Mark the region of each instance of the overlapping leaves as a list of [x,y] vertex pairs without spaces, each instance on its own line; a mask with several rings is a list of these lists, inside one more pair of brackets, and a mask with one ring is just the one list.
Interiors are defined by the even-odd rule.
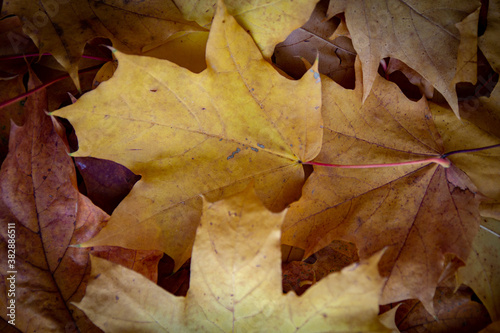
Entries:
[[100,85],[98,89],[85,95],[75,104],[60,110],[55,114],[68,118],[76,129],[80,146],[77,156],[89,156],[113,160],[126,166],[142,177],[111,217],[106,228],[89,245],[114,245],[137,249],[160,249],[170,255],[179,267],[190,255],[191,247],[201,211],[200,193],[214,200],[241,190],[254,178],[259,196],[271,210],[281,210],[298,197],[304,180],[304,172],[300,162],[312,159],[319,152],[322,134],[321,123],[321,88],[319,76],[314,66],[299,82],[282,78],[263,58],[251,38],[221,6],[213,22],[207,48],[207,69],[198,75],[169,62],[146,57],[129,56],[116,52],[120,65],[112,79]]
[[176,297],[166,292],[143,277],[132,271],[97,258],[92,259],[92,284],[88,287],[86,297],[77,305],[101,328],[107,332],[137,331],[144,332],[172,331],[177,332],[259,332],[264,331],[287,332],[355,332],[393,332],[378,319],[378,301],[383,280],[378,274],[377,264],[382,252],[359,264],[347,267],[341,272],[329,275],[299,298],[294,292],[282,295],[281,274],[280,227],[286,212],[271,213],[262,204],[251,186],[244,192],[215,203],[204,201],[202,218],[197,231],[192,260],[190,288],[186,297]]

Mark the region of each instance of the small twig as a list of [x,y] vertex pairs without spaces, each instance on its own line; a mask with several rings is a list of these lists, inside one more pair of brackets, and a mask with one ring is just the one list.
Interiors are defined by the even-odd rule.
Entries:
[[500,144],[495,144],[497,145],[493,145],[485,147],[476,148],[470,149],[458,150],[446,153],[441,156],[442,158],[446,158],[448,156],[461,153],[475,152],[484,150],[489,149],[500,147]]
[[[65,75],[57,78],[51,81],[24,93],[4,102],[0,103],[0,109],[1,109],[7,106],[25,98],[36,92],[49,86],[55,83],[70,77],[69,74]],[[99,66],[94,66],[78,72],[79,74],[83,74],[89,72],[100,69],[102,65],[97,65]]]
[[[31,54],[17,55],[12,56],[8,56],[0,57],[0,61],[6,60],[17,59],[32,57],[46,56],[50,56],[53,54],[49,53],[45,53],[41,54],[37,53],[36,53]],[[83,58],[91,59],[108,62],[106,61],[111,61],[112,59],[100,57],[90,56],[86,55],[82,55],[82,59]]]

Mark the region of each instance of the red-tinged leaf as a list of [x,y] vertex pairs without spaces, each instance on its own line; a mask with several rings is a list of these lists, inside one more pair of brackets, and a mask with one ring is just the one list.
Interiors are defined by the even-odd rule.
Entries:
[[[16,308],[15,318],[2,311],[1,316],[23,332],[41,331],[46,332],[94,332],[99,331],[72,303],[80,300],[83,296],[89,273],[88,260],[89,249],[70,247],[92,238],[104,225],[109,216],[76,191],[76,176],[72,160],[69,156],[65,145],[54,128],[53,119],[45,114],[47,103],[45,90],[41,90],[28,98],[26,103],[27,121],[23,127],[13,126],[11,133],[9,152],[0,172],[0,185],[2,190],[0,194],[0,255],[4,258],[9,258],[8,270],[2,270],[0,284],[0,304],[3,309],[14,300]],[[150,278],[155,276],[158,253],[139,254],[146,258],[137,257],[136,251],[118,250],[129,255],[120,254],[118,262],[132,268],[136,268]],[[114,252],[107,248],[99,256],[112,256]],[[12,277],[15,277],[15,288],[11,288]],[[34,84],[30,82],[30,88],[34,88]],[[14,289],[15,296],[9,292]]]

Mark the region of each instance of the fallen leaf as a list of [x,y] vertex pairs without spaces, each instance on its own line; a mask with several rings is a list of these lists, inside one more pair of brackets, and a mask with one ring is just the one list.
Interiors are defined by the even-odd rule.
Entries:
[[459,281],[471,287],[488,310],[490,316],[493,321],[498,321],[500,317],[500,267],[499,263],[500,243],[500,225],[498,220],[490,219],[484,219],[480,229],[473,243],[473,248],[467,261],[466,266],[458,270],[458,277]]
[[402,303],[396,314],[396,322],[400,331],[409,333],[426,332],[449,332],[464,333],[477,332],[482,329],[491,321],[483,305],[471,299],[474,295],[470,289],[459,289],[456,293],[453,289],[438,287],[434,300],[434,306],[436,310],[436,317],[431,316],[420,302],[413,300]]
[[181,14],[173,2],[169,1],[142,2],[132,1],[117,2],[113,1],[50,1],[46,3],[29,1],[8,0],[3,3],[2,16],[13,14],[19,16],[23,22],[23,29],[32,39],[39,48],[41,53],[50,52],[65,69],[69,73],[75,84],[79,88],[78,70],[77,65],[82,53],[85,43],[95,37],[106,37],[112,40],[114,47],[124,52],[135,53],[140,53],[142,48],[155,40],[166,40],[174,33],[181,31],[197,31],[204,30],[195,23],[184,20]]
[[301,295],[310,287],[332,272],[339,271],[345,267],[359,261],[356,246],[351,243],[339,241],[334,241],[326,247],[315,253],[304,261],[294,261],[282,264],[283,278],[283,291],[286,292],[293,290],[297,295]]
[[[3,108],[0,113],[0,136],[0,163],[4,160],[7,155],[8,151],[9,134],[11,127],[11,121],[21,126],[25,120],[25,108],[22,102],[18,102]],[[9,80],[0,80],[0,101],[8,100],[26,92],[23,84],[23,80],[22,76],[18,76]]]
[[[94,236],[103,226],[108,216],[77,191],[75,170],[64,143],[54,129],[53,119],[45,114],[47,99],[44,89],[29,97],[25,104],[27,119],[24,127],[12,126],[9,153],[0,170],[0,226],[0,256],[13,260],[5,263],[10,265],[0,273],[0,305],[5,309],[11,300],[15,299],[16,310],[15,327],[24,332],[42,331],[47,332],[75,332],[79,330],[86,332],[99,330],[71,302],[80,300],[83,296],[88,277],[88,255],[91,249],[81,249],[69,246],[83,242]],[[118,259],[108,247],[95,254],[108,257],[141,271],[150,278],[155,277],[156,267],[153,260],[159,261],[158,253],[141,253],[146,258],[127,258],[125,254],[138,254],[130,250],[121,250]],[[15,298],[8,295],[13,275],[15,279]],[[7,316],[7,311],[2,311],[1,316],[8,321],[14,319]],[[34,83],[30,80],[29,89],[34,88]],[[142,259],[150,263],[139,264]]]
[[455,25],[460,22],[479,7],[480,3],[476,1],[461,1],[439,0],[408,3],[393,0],[379,1],[375,0],[367,1],[356,0],[352,1],[343,0],[329,2],[328,18],[344,11],[346,23],[352,37],[353,45],[361,60],[363,68],[363,100],[367,99],[376,78],[380,60],[386,57],[393,57],[399,59],[418,72],[431,83],[445,98],[458,117],[458,101],[453,80],[457,70],[457,61],[460,38],[459,31]]
[[492,0],[488,2],[487,25],[485,33],[479,38],[478,43],[479,47],[486,57],[495,71],[500,74],[500,55],[498,49],[499,42],[500,18],[500,0]]
[[478,63],[477,56],[478,46],[477,48],[478,40],[477,36],[480,7],[477,10],[469,15],[462,21],[456,24],[456,26],[460,33],[460,43],[458,48],[456,72],[452,85],[453,85],[459,82],[469,82],[476,85],[477,79],[477,69]]
[[418,87],[422,95],[426,96],[427,99],[431,99],[434,94],[434,87],[424,78],[416,71],[411,68],[401,61],[395,58],[391,58],[388,63],[386,72],[388,76],[396,71],[401,71],[408,79],[410,83]]
[[[261,51],[265,58],[270,58],[273,53],[276,44],[284,40],[294,29],[298,28],[306,22],[311,14],[318,0],[278,1],[254,1],[225,0],[224,3],[230,15],[234,17],[243,28],[251,34],[255,42]],[[217,5],[217,0],[173,0],[186,19],[191,21],[195,21],[200,25],[208,28],[214,16],[214,12]]]
[[495,333],[499,332],[500,328],[500,321],[497,321],[492,323],[484,329],[479,332],[481,333]]
[[466,119],[487,133],[500,138],[500,86],[496,84],[489,97],[482,96],[478,98],[474,97],[469,98],[460,103],[460,111],[464,119]]
[[[22,75],[26,73],[28,69],[27,62],[23,57],[15,58],[18,55],[28,55],[34,53],[38,53],[38,50],[32,41],[22,31],[22,24],[18,17],[3,17],[0,21],[0,55],[3,59],[0,62],[0,80],[7,78],[11,78],[17,75]],[[6,59],[2,57],[8,57]]]
[[75,163],[83,180],[85,188],[84,194],[95,204],[110,215],[116,207],[128,194],[134,185],[140,178],[140,177],[121,165],[110,161],[91,158],[79,157],[75,159]]
[[244,192],[214,203],[205,202],[201,222],[198,228],[192,258],[190,287],[186,297],[175,297],[132,271],[98,258],[92,258],[92,280],[82,301],[77,304],[93,322],[106,332],[121,332],[125,331],[150,332],[169,330],[177,332],[214,331],[232,332],[236,331],[325,332],[367,331],[374,332],[392,332],[378,320],[378,301],[383,280],[378,274],[377,264],[382,252],[365,261],[348,267],[325,278],[300,297],[293,293],[282,295],[280,263],[280,229],[285,213],[271,213],[262,204],[250,185]]
[[356,55],[349,38],[343,37],[339,37],[334,40],[330,40],[330,37],[336,29],[338,25],[338,19],[334,19],[326,20],[326,11],[328,6],[328,2],[323,0],[319,2],[308,21],[301,27],[295,30],[281,43],[276,46],[273,58],[277,66],[288,74],[295,78],[299,78],[307,71],[308,67],[304,65],[303,57],[308,63],[313,63],[317,57],[319,60],[319,72],[328,76],[346,88],[350,88],[354,86],[354,60]]
[[109,61],[107,62],[103,65],[101,67],[95,76],[92,83],[92,89],[94,89],[101,83],[110,79],[113,75],[117,68],[117,62],[113,60],[114,61]]
[[[303,189],[303,194],[299,201],[292,204],[283,225],[283,243],[304,248],[306,257],[327,245],[333,240],[340,239],[356,243],[361,260],[387,246],[388,250],[380,265],[383,276],[388,276],[381,302],[383,304],[411,298],[419,298],[431,314],[434,291],[445,266],[446,256],[453,255],[465,263],[479,224],[478,201],[471,192],[457,188],[447,182],[447,174],[454,166],[446,170],[441,166],[423,163],[419,165],[403,165],[383,168],[349,169],[315,166]],[[324,131],[322,151],[314,161],[318,162],[350,165],[355,164],[392,163],[438,157],[444,152],[439,135],[435,127],[425,99],[415,102],[408,101],[395,84],[377,76],[370,94],[362,105],[362,88],[358,85],[354,91],[344,89],[328,78],[322,78]]]
[[[472,149],[500,144],[500,138],[490,134],[484,131],[465,119],[459,120],[448,110],[435,104],[430,101],[429,105],[437,128],[442,138],[445,151],[449,152],[459,150]],[[474,152],[455,154],[448,156],[452,163],[464,171],[477,187],[481,193],[493,199],[500,200],[500,147]]]
[[196,74],[167,61],[147,57],[129,56],[116,51],[119,64],[114,76],[73,104],[54,113],[70,120],[78,135],[80,147],[75,156],[88,156],[111,160],[121,164],[142,177],[114,212],[107,225],[94,240],[87,242],[85,246],[112,245],[135,249],[157,249],[166,253],[175,260],[177,268],[190,257],[191,249],[201,210],[200,193],[213,201],[242,190],[254,178],[259,196],[269,208],[277,212],[299,197],[304,178],[304,171],[300,162],[312,159],[319,152],[322,134],[320,78],[315,66],[299,81],[288,80],[275,71],[262,57],[250,37],[221,6],[214,20],[207,47],[207,70]]

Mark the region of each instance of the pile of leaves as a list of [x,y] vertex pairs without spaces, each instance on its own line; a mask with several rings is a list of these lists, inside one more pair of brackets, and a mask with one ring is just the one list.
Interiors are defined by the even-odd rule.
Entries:
[[[326,1],[119,1],[7,0],[2,3],[0,63],[1,167],[0,175],[1,267],[0,298],[1,332],[184,332],[188,331],[415,332],[493,332],[500,328],[500,111],[498,100],[500,1]],[[13,248],[8,226],[15,226],[15,260],[6,265]],[[11,303],[17,304],[14,318],[4,310]],[[16,276],[14,294],[9,280],[12,273]]]

